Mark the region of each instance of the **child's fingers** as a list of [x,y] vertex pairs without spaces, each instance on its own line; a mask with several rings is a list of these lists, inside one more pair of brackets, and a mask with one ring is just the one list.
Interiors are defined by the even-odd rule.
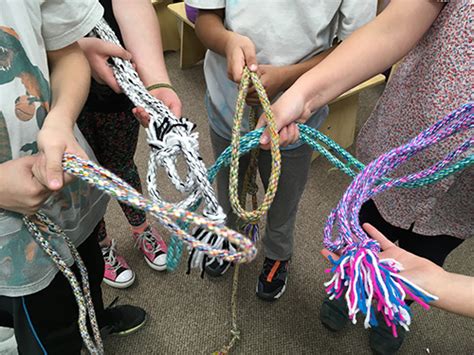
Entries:
[[364,223],[362,227],[372,239],[376,240],[380,245],[382,250],[386,250],[396,245],[385,237],[385,236],[369,223]]
[[146,128],[149,126],[149,116],[147,112],[141,107],[137,107],[132,109],[132,112],[137,120],[141,123],[140,124]]
[[103,41],[102,46],[102,53],[108,56],[119,57],[125,60],[130,60],[133,58],[132,57],[131,53],[126,50],[122,47],[110,42]]
[[256,72],[258,68],[256,56],[255,49],[252,45],[246,45],[242,47],[245,59],[245,63],[248,67],[250,71],[255,72]]
[[63,175],[62,160],[64,153],[65,147],[60,145],[48,145],[43,149],[45,161],[46,178],[47,186],[50,190],[56,191],[59,190],[63,187]]
[[328,260],[329,260],[329,256],[333,257],[332,258],[332,259],[337,260],[339,259],[339,256],[336,254],[328,250],[329,249],[323,248],[320,253],[324,257]]

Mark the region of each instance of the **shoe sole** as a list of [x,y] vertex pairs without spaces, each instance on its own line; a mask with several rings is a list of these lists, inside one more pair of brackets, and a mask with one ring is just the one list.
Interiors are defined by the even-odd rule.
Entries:
[[132,278],[129,281],[121,283],[109,280],[110,279],[104,278],[103,277],[103,282],[109,286],[114,288],[123,289],[130,287],[134,282],[136,277],[135,273],[134,273]]
[[160,265],[155,264],[150,261],[149,260],[145,255],[144,258],[147,263],[149,267],[157,271],[165,271],[167,268],[167,264],[158,264]]
[[128,330],[116,333],[113,333],[107,336],[107,337],[112,336],[116,336],[120,337],[127,336],[136,332],[139,330],[147,323],[148,319],[148,315],[145,315],[143,322],[133,328],[129,329]]
[[262,294],[259,294],[258,289],[258,282],[256,288],[256,293],[257,297],[265,301],[270,302],[278,300],[283,294],[285,292],[286,288],[286,284],[287,280],[286,280],[285,284],[278,294],[277,294],[274,296]]

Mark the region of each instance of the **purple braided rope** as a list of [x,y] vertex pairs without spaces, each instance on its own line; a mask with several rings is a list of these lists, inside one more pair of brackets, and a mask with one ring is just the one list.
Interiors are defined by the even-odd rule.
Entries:
[[[379,244],[368,237],[361,227],[359,221],[359,213],[363,203],[379,193],[406,183],[413,183],[423,179],[428,179],[453,164],[474,146],[474,137],[470,137],[442,159],[424,170],[394,179],[387,179],[392,172],[419,152],[459,132],[467,131],[474,128],[474,118],[472,102],[459,108],[416,136],[406,144],[392,150],[371,162],[353,181],[336,207],[329,216],[324,231],[324,245],[329,250],[342,252],[339,261],[333,261],[333,267],[330,271],[334,273],[333,279],[326,284],[328,294],[333,298],[340,298],[344,293],[349,309],[349,316],[355,324],[355,316],[360,311],[366,315],[365,323],[366,327],[376,325],[372,303],[376,304],[378,310],[383,312],[385,320],[396,336],[396,324],[407,328],[410,323],[409,309],[404,300],[407,295],[426,308],[427,303],[437,298],[427,293],[399,275],[402,266],[393,260],[379,260],[377,255],[380,250]],[[333,237],[333,229],[337,234]]]

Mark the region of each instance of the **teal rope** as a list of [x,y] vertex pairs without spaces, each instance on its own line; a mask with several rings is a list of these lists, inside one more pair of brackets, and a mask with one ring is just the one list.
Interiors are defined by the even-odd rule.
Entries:
[[[353,178],[361,171],[365,168],[365,165],[327,136],[313,128],[303,124],[298,124],[301,141],[309,145],[313,150],[318,152],[326,158],[334,166]],[[412,182],[403,183],[398,187],[409,188],[417,188],[432,184],[474,164],[474,154],[471,155],[439,171],[431,176]],[[246,154],[260,145],[259,141],[265,127],[249,132],[241,138],[239,150],[239,157]],[[175,270],[179,264],[182,253],[182,240],[173,235],[169,244],[167,264],[169,270]],[[208,170],[208,180],[212,184],[220,169],[230,165],[231,157],[231,148],[229,145],[221,154],[216,161]],[[193,212],[198,208],[200,201],[189,210]],[[385,182],[390,179],[384,178],[379,182]],[[183,223],[183,228],[189,227]]]

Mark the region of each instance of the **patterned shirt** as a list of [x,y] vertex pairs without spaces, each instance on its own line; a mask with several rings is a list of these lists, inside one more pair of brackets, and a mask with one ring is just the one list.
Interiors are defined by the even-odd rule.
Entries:
[[[473,6],[469,0],[460,0],[447,3],[430,29],[411,52],[406,57],[387,86],[374,111],[358,136],[358,154],[362,161],[367,163],[389,150],[403,144],[461,105],[473,100],[473,69],[472,42]],[[474,228],[474,169],[471,167],[436,184],[416,189],[394,189],[384,193],[375,198],[376,205],[385,219],[390,223],[401,228],[408,228],[414,223],[414,232],[425,235],[449,235],[464,239],[472,236]],[[398,170],[397,174],[405,174],[420,170],[438,161],[473,133],[465,132],[442,142],[419,154]],[[473,154],[472,148],[467,154]]]
[[[91,30],[102,16],[103,10],[99,3],[93,0],[76,1],[72,0],[2,0],[0,15],[0,163],[38,153],[36,138],[50,108],[51,96],[47,58],[47,50],[56,50],[66,47],[81,38]],[[0,209],[0,295],[14,297],[35,293],[47,287],[59,270],[34,240],[22,222],[21,215],[13,212]],[[56,193],[43,205],[42,210],[55,222],[59,224],[76,246],[80,245],[91,233],[104,214],[108,198],[97,190],[83,182],[76,180],[60,191]],[[69,266],[73,260],[68,247],[61,237],[48,233],[47,238]],[[92,152],[77,128],[75,128],[76,138],[89,156],[94,157]],[[43,225],[38,226],[46,235],[47,227]]]

